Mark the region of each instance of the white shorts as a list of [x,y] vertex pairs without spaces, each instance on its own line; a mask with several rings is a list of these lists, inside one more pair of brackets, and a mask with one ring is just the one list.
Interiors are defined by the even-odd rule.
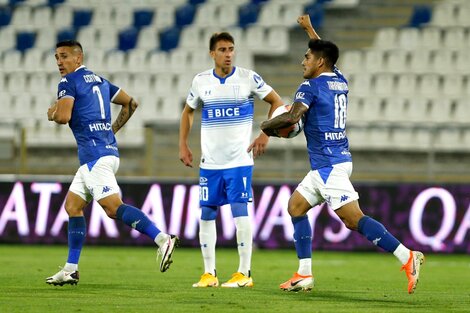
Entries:
[[335,210],[352,201],[359,199],[358,193],[355,190],[349,178],[352,172],[352,162],[343,162],[345,163],[336,164],[331,168],[324,168],[317,170],[313,170],[308,173],[297,187],[296,189],[309,203],[312,207],[321,203],[327,202],[331,209]]
[[119,187],[115,175],[119,167],[119,158],[115,156],[105,156],[98,159],[94,165],[90,169],[88,164],[84,164],[78,169],[70,186],[69,190],[79,196],[87,202],[89,202],[93,199],[98,201],[112,194],[119,193]]

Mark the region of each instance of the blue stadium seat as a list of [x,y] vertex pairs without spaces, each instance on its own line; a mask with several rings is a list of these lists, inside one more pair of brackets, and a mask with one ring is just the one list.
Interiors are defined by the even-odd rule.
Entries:
[[316,2],[306,6],[304,10],[304,13],[308,14],[310,17],[312,25],[315,28],[320,28],[323,26],[324,18],[324,9],[322,4]]
[[22,3],[23,2],[25,1],[23,0],[9,0],[9,5],[12,6],[18,5]]
[[48,0],[48,5],[51,7],[53,7],[57,5],[61,4],[65,2],[65,0]]
[[10,9],[7,7],[5,7],[0,9],[0,28],[4,26],[9,25],[11,21],[12,13]]
[[177,27],[172,27],[163,31],[160,35],[160,49],[163,51],[169,51],[177,47],[179,42],[180,33],[180,29]]
[[418,28],[427,23],[431,21],[432,13],[432,9],[430,6],[424,5],[417,5],[413,7],[413,11],[412,15],[408,24],[408,26],[412,27],[416,27]]
[[193,5],[197,5],[205,2],[205,0],[189,0],[189,3]]
[[243,28],[244,28],[251,24],[256,23],[258,16],[260,8],[259,9],[259,4],[251,3],[249,3],[245,5],[240,7],[239,12],[239,20],[238,25]]
[[151,25],[153,19],[154,13],[154,12],[150,10],[138,10],[134,12],[134,27],[139,29],[143,27]]
[[118,48],[119,50],[123,51],[127,51],[135,48],[137,41],[139,32],[137,28],[133,27],[131,27],[120,32],[118,36],[119,37]]
[[196,6],[195,6],[191,4],[187,4],[177,9],[175,13],[176,20],[175,22],[178,27],[182,27],[187,25],[192,24],[196,10]]
[[34,32],[19,32],[18,34],[17,32],[16,43],[16,50],[23,52],[28,49],[34,47],[36,37],[36,33]]
[[67,40],[75,40],[76,38],[77,33],[76,33],[75,29],[71,28],[68,28],[58,31],[57,36],[57,42],[59,42]]
[[93,12],[90,10],[75,10],[73,16],[73,21],[72,25],[76,28],[78,28],[89,25],[92,17]]

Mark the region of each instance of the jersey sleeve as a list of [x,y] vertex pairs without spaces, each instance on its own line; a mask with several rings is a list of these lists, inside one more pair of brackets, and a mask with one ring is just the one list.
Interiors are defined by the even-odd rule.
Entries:
[[250,78],[249,76],[250,82],[250,86],[253,93],[257,95],[260,99],[264,99],[273,89],[270,85],[266,84],[266,83],[260,75],[253,71],[250,71]]
[[121,88],[120,88],[108,81],[109,87],[110,101],[112,102],[117,95],[118,95]]
[[199,106],[200,102],[200,98],[198,88],[197,75],[195,78],[194,76],[192,83],[189,93],[187,97],[186,102],[191,108],[195,109]]
[[60,81],[58,85],[58,89],[57,98],[58,100],[64,98],[70,98],[75,99],[76,93],[75,83],[74,85],[71,81],[71,77],[66,78],[68,77],[64,76]]
[[310,107],[315,101],[318,95],[318,89],[315,82],[312,80],[305,80],[298,88],[296,93],[295,94],[293,103],[294,102],[299,102],[304,104],[305,106]]

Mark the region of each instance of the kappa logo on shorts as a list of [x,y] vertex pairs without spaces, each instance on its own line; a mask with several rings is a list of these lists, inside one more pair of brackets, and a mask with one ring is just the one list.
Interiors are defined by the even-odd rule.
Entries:
[[342,195],[340,201],[341,202],[343,202],[349,199],[349,196],[345,195]]
[[108,186],[104,186],[102,192],[102,194],[106,193],[112,190],[112,188]]

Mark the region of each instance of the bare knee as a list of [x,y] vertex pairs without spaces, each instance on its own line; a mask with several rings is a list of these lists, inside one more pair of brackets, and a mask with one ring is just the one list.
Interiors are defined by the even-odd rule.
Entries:
[[358,229],[359,220],[364,216],[363,212],[361,210],[357,201],[353,201],[353,202],[347,204],[336,210],[335,212],[342,221],[347,228],[351,230],[357,231]]

